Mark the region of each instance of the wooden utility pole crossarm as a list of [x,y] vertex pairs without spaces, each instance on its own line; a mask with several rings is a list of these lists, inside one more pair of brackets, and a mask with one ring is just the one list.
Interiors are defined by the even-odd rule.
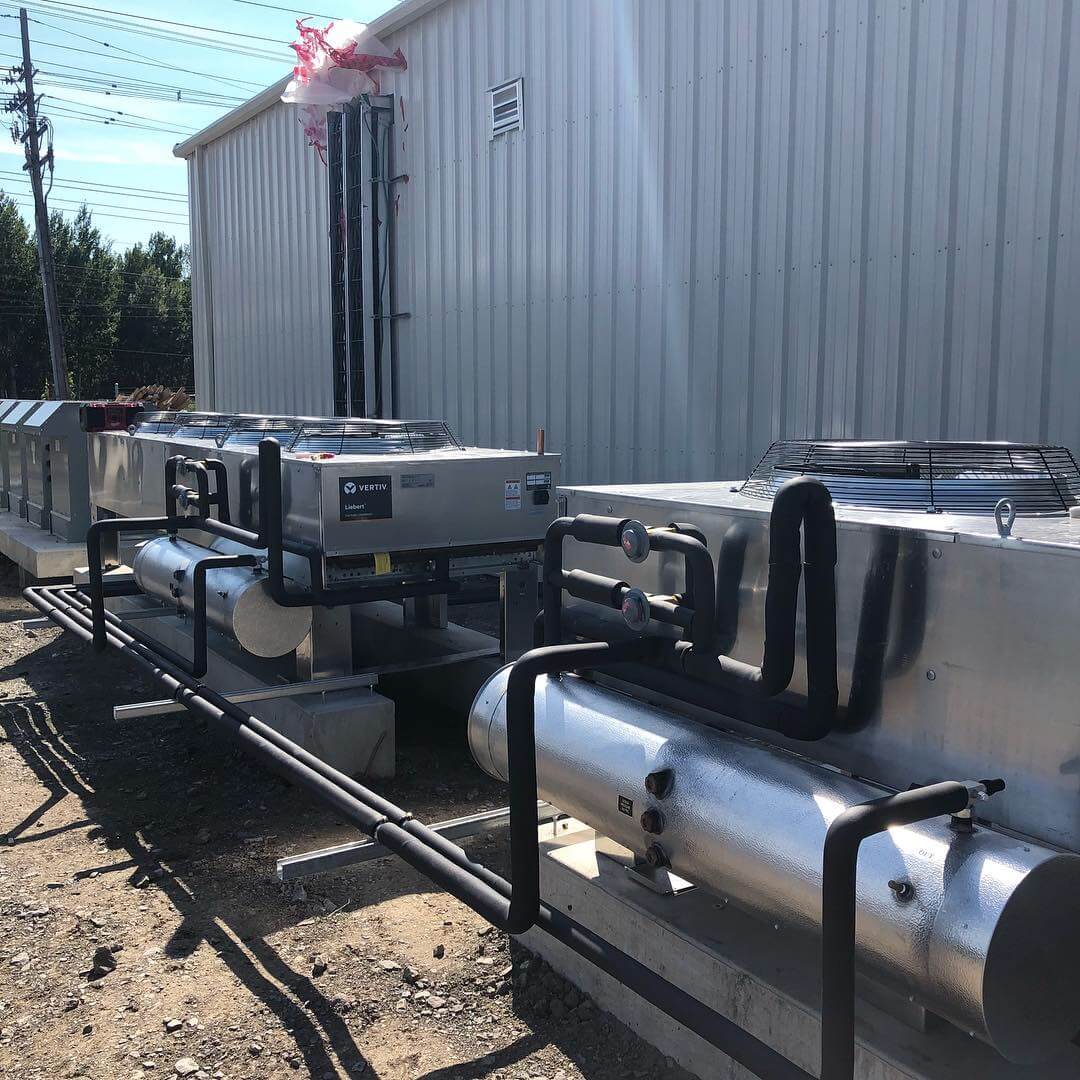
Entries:
[[23,136],[34,201],[35,227],[53,377],[53,397],[62,399],[68,397],[68,375],[56,287],[54,262],[42,181],[39,145],[39,131],[33,83],[33,71],[30,49],[27,10],[20,8],[20,22],[27,126]]

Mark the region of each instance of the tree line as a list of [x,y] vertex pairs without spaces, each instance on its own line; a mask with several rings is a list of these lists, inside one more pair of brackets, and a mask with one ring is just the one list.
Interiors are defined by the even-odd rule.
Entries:
[[[91,211],[84,205],[73,219],[52,212],[49,223],[56,266],[57,289],[69,372],[69,395],[78,398],[111,398],[117,384],[124,390],[149,384],[193,388],[191,289],[187,248],[160,231],[118,254],[93,223]],[[0,191],[0,397],[37,398],[50,394],[51,369],[35,238],[21,217],[15,201]]]

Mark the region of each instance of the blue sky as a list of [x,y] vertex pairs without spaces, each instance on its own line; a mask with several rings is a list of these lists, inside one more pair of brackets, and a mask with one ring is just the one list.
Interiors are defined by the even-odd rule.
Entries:
[[[291,70],[296,17],[288,0],[265,0],[265,6],[239,0],[189,0],[185,4],[122,0],[26,0],[38,93],[44,93],[41,109],[54,125],[56,166],[49,208],[73,212],[84,199],[95,211],[95,222],[118,250],[145,239],[158,228],[188,242],[185,164],[172,156],[172,147]],[[0,131],[0,190],[16,196],[29,222],[29,181],[20,171],[23,150]],[[394,5],[394,0],[315,0],[314,13],[369,22]],[[0,62],[6,69],[20,58],[18,3],[0,0]],[[110,81],[123,79],[122,91],[138,91],[138,98],[104,93]],[[194,93],[212,100],[206,105],[174,100],[178,88],[182,99]],[[122,12],[140,16],[138,20],[124,19]],[[240,55],[234,48],[260,55]]]

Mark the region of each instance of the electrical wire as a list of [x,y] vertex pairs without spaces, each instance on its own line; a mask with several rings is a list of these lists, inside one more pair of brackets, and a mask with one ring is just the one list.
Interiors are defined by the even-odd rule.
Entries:
[[308,17],[327,19],[336,22],[341,21],[341,16],[331,16],[314,12],[310,12],[298,11],[294,9],[265,3],[258,2],[258,0],[232,0],[232,2],[286,13],[294,15],[301,15]]
[[[128,119],[140,120],[172,127],[170,121],[157,117],[146,116],[138,113],[132,113],[122,110],[111,109],[90,103],[61,97],[53,94],[44,94],[43,96],[55,101],[77,106],[81,108],[108,113],[114,113],[119,116]],[[184,134],[189,132],[180,129]]]
[[[168,70],[172,70],[220,81],[228,81],[240,86],[262,89],[266,84],[245,80],[230,79],[223,80],[219,73],[207,72],[174,65],[158,60],[131,58],[119,62]],[[61,50],[105,59],[109,59],[108,54],[104,54],[98,49],[93,50],[52,42],[35,41],[34,46],[35,53],[42,48]],[[20,40],[19,35],[4,34],[0,36]],[[0,13],[0,18],[15,18],[15,16]],[[96,74],[108,74],[103,71]],[[85,38],[94,43],[93,39]]]
[[[162,28],[162,32],[158,33],[151,29],[119,23],[114,20],[100,20],[63,12],[71,21],[91,27],[174,43],[180,43],[208,49],[219,52],[245,56],[252,59],[281,60],[280,54],[266,49],[214,41],[195,35],[185,35]],[[131,52],[107,41],[100,41],[37,17],[30,17],[30,22],[83,40],[90,41],[118,52]],[[16,6],[5,0],[1,6]],[[53,12],[49,9],[46,13],[52,16]],[[221,76],[223,81],[229,81],[225,76]]]
[[[80,41],[88,41],[93,45],[98,45],[105,49],[111,49],[113,53],[122,53],[127,56],[134,56],[137,60],[140,54],[105,41],[100,41],[62,26],[58,26],[54,23],[47,23],[39,18],[31,18],[29,22],[67,35]],[[152,61],[160,67],[171,68],[175,71],[182,71],[189,75],[197,75],[237,85],[255,86],[259,84],[250,82],[245,79],[230,79],[218,72],[213,75],[206,71],[199,72],[175,64],[171,64],[159,56],[154,56]],[[212,44],[206,47],[213,48]]]
[[[169,193],[163,194],[140,191],[136,188],[113,187],[109,185],[95,184],[90,180],[54,180],[54,185],[58,188],[82,191],[94,196],[101,195],[122,199],[141,199],[164,204],[162,208],[167,212],[169,203],[179,203],[187,207],[188,201],[187,195]],[[27,178],[27,173],[10,173],[0,170],[0,186],[2,186],[4,177],[23,179]],[[133,206],[132,211],[138,208]]]
[[43,4],[52,9],[58,9],[66,13],[71,10],[92,12],[96,15],[108,14],[141,21],[189,29],[199,30],[215,34],[221,34],[276,44],[288,44],[278,39],[231,30],[224,28],[171,20],[124,11],[76,3],[71,0],[34,0],[38,4]]
[[[91,211],[92,215],[98,217],[136,221],[154,224],[155,218],[146,218],[136,217],[108,212],[103,212],[95,214]],[[65,214],[77,214],[79,211],[60,208],[56,208],[55,212]],[[162,224],[173,225],[184,225],[186,222],[161,221]]]
[[[73,206],[77,208],[85,205],[90,211],[96,211],[99,206],[111,209],[119,209],[134,213],[151,215],[144,220],[162,220],[169,219],[172,223],[185,224],[189,221],[187,216],[176,210],[168,210],[149,207],[133,207],[120,204],[104,203],[89,203],[85,200],[58,197],[50,200],[50,205],[58,203],[64,206]],[[26,196],[17,196],[21,198],[26,198]]]

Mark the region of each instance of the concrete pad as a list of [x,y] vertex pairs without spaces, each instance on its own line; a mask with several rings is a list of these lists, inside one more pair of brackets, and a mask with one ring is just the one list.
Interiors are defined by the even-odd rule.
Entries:
[[86,543],[62,540],[30,523],[15,513],[5,511],[0,513],[0,552],[18,565],[28,577],[36,579],[71,578],[75,566],[86,563]]
[[[366,686],[327,693],[244,703],[246,710],[346,775],[391,778],[395,769],[395,710],[393,702]],[[270,661],[249,656],[214,630],[209,635],[208,671],[202,682],[221,693],[296,680],[292,656]],[[138,628],[181,655],[192,656],[190,620],[170,616],[138,620]],[[146,606],[142,598],[120,598],[110,599],[109,608],[122,615],[124,611]]]
[[[660,895],[635,882],[624,864],[597,852],[594,833],[580,823],[564,821],[541,829],[541,893],[549,904],[568,913],[626,953],[735,1022],[810,1073],[817,1076],[820,1050],[820,944],[810,937],[776,929],[699,888],[673,896]],[[942,1020],[867,982],[860,986],[855,1075],[861,1080],[949,1080],[976,1075],[982,1080],[1066,1080],[1080,1076],[1080,1048],[1071,1044],[1053,1060],[1029,1068],[1008,1063],[989,1047]],[[754,1075],[541,931],[532,930],[520,940],[642,1037],[703,1080],[752,1080]],[[875,1005],[865,999],[872,989]]]

